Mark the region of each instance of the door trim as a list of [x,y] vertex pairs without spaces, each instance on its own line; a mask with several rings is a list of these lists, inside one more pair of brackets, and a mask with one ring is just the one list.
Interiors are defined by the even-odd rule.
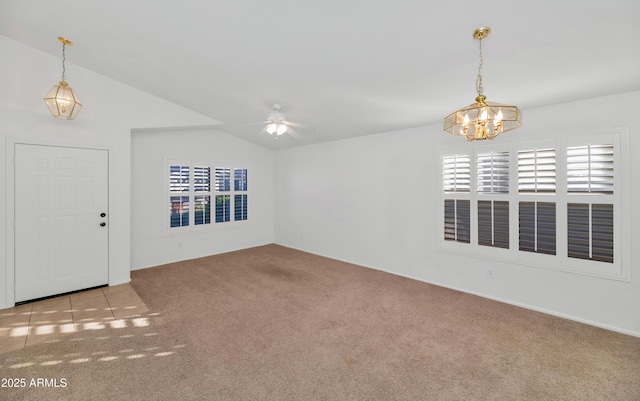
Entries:
[[[110,161],[110,150],[108,147],[71,145],[67,143],[46,142],[27,140],[21,140],[13,138],[7,138],[6,143],[6,200],[7,204],[6,211],[6,276],[6,284],[4,289],[0,290],[0,295],[4,292],[5,297],[0,297],[0,309],[15,307],[15,232],[14,228],[15,222],[15,149],[16,145],[28,145],[39,146],[60,147],[82,149],[107,151],[107,169],[110,178],[111,174]],[[111,259],[109,256],[108,261],[108,285],[111,285],[112,268]],[[109,191],[108,200],[109,205],[111,196]],[[107,179],[109,184],[111,178]]]

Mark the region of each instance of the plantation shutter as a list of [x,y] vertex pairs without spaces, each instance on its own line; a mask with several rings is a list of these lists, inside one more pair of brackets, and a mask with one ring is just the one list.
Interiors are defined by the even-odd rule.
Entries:
[[170,206],[170,228],[189,226],[189,196],[172,196],[169,198]]
[[234,190],[237,191],[247,191],[247,169],[245,168],[237,168],[235,169],[234,170]]
[[247,194],[241,192],[246,192],[248,188],[247,185],[247,168],[234,168],[234,191],[239,192],[234,195],[234,221],[247,220]]
[[230,195],[215,195],[215,223],[227,222],[231,221],[230,220]]
[[519,250],[524,251],[556,255],[556,218],[555,203],[551,202],[519,202]]
[[[444,199],[444,239],[450,241],[454,241],[466,243],[470,243],[470,200],[466,199]],[[457,154],[443,157],[443,189],[445,193],[457,192],[458,193],[469,193],[471,181],[471,156],[468,154]]]
[[613,263],[613,246],[614,242],[613,229],[613,205],[609,204],[570,203],[567,205],[568,221],[568,256],[574,258],[594,260]]
[[470,200],[456,200],[456,240],[459,242],[470,243]]
[[533,149],[533,150],[518,151],[518,188],[520,193],[555,193],[556,189],[556,154],[555,149]]
[[169,169],[170,169],[170,182],[169,184],[170,192],[189,192],[189,166],[171,165]]
[[445,192],[470,192],[471,170],[471,160],[470,155],[452,155],[443,157],[443,188]]
[[211,217],[210,196],[194,196],[194,221],[195,225],[210,224],[211,222]]
[[466,243],[470,243],[470,200],[463,200],[445,199],[444,204],[444,212],[445,216],[444,221],[444,239],[446,240]]
[[189,196],[183,196],[190,191],[190,166],[176,165],[169,165],[169,192],[172,194],[183,194],[179,196],[169,196],[169,228],[189,226]]
[[229,168],[223,168],[217,167],[219,168],[215,168],[215,192],[225,192],[230,191],[231,169]]
[[197,192],[210,192],[211,167],[193,166],[194,176],[194,190]]
[[614,160],[613,145],[609,144],[607,145],[591,145],[571,147],[567,148],[567,189],[569,193],[584,193],[613,194],[614,178]]
[[537,251],[541,253],[556,255],[556,207],[555,203],[549,202],[537,202],[537,214],[536,218],[537,224]]
[[592,226],[591,230],[592,234],[592,248],[591,259],[606,262],[613,263],[614,259],[614,245],[613,224],[614,212],[612,204],[592,204]]
[[247,194],[235,194],[234,197],[234,220],[237,221],[243,220],[247,220]]
[[505,201],[478,201],[478,244],[481,245],[498,247],[508,249],[509,247],[509,202]]
[[480,154],[477,157],[477,189],[478,193],[509,193],[509,152],[494,152],[496,153]]
[[456,241],[455,226],[455,199],[444,199],[444,239],[450,241]]

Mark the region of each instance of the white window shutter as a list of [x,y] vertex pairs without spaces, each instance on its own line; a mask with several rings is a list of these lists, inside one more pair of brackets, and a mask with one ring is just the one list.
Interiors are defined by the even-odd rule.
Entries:
[[567,148],[567,191],[570,193],[584,193],[613,194],[614,178],[614,160],[613,145],[591,145],[571,147]]
[[555,149],[535,149],[531,150],[518,151],[518,188],[520,193],[555,193],[556,189],[556,153]]
[[476,159],[477,183],[477,193],[499,193],[504,194],[509,192],[509,152],[494,152],[479,154]]
[[459,155],[443,156],[443,188],[444,192],[470,192],[471,174],[471,159],[470,155]]

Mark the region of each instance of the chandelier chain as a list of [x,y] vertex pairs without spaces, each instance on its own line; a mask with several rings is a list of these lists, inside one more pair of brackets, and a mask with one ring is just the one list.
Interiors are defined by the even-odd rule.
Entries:
[[479,39],[479,62],[478,73],[476,81],[476,88],[478,96],[483,94],[483,90],[482,71],[483,64],[482,45],[482,39]]

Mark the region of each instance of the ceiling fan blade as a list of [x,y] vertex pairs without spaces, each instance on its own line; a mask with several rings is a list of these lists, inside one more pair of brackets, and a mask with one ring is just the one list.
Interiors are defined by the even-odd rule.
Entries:
[[270,122],[268,121],[264,121],[262,122],[258,122],[242,124],[238,125],[239,126],[248,126],[252,125],[267,124]]
[[297,139],[301,138],[300,137],[300,135],[290,127],[289,127],[286,132],[286,134],[289,134],[292,138]]
[[270,136],[272,135],[267,132],[267,128],[266,126],[262,128],[258,133],[258,135],[265,135],[265,134]]
[[293,122],[289,121],[285,121],[285,124],[289,126],[301,128],[309,130],[315,130],[315,127],[309,125]]

